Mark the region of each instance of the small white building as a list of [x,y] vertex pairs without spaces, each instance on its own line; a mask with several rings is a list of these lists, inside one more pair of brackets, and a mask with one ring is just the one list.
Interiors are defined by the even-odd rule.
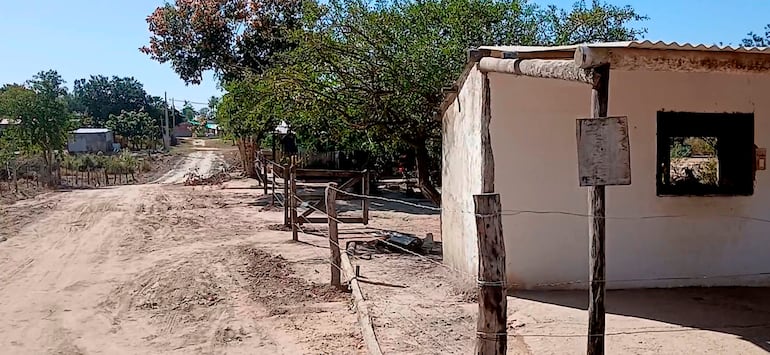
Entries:
[[606,188],[606,269],[609,288],[739,285],[770,285],[770,176],[764,171],[764,149],[770,142],[770,50],[764,48],[737,48],[643,41],[607,43],[557,47],[484,47],[471,52],[466,69],[443,105],[442,237],[446,264],[475,275],[478,263],[473,194],[495,192],[501,195],[507,281],[519,288],[586,288],[589,271],[588,188],[578,186],[576,119],[592,117],[590,99],[597,69],[609,67],[608,116],[627,116],[630,150],[631,184]]
[[105,128],[80,128],[69,133],[67,148],[70,153],[95,153],[99,152],[108,153],[113,151],[114,136],[112,130]]

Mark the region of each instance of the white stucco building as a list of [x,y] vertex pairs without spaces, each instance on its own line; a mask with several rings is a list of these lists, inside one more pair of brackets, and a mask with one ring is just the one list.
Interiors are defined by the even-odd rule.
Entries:
[[591,117],[590,66],[609,65],[608,116],[627,116],[630,145],[631,185],[606,187],[606,251],[608,288],[617,288],[770,284],[770,256],[770,175],[764,171],[763,147],[770,146],[770,49],[714,47],[646,42],[608,43],[558,47],[484,47],[472,52],[466,69],[443,105],[442,237],[446,264],[475,275],[478,261],[473,195],[483,192],[501,193],[508,283],[520,288],[585,288],[588,275],[588,217],[587,188],[579,186],[576,140],[576,119]]

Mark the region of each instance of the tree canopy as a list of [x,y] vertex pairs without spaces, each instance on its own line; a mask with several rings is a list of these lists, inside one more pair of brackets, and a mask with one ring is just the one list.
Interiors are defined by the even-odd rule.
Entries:
[[141,82],[131,77],[120,77],[114,76],[110,78],[100,75],[93,75],[88,79],[75,80],[72,95],[71,104],[73,111],[80,113],[86,120],[87,126],[104,127],[111,115],[118,115],[125,111],[145,112],[158,121],[162,118],[164,101],[162,98],[148,95]]
[[284,34],[286,29],[294,28],[299,22],[302,0],[176,0],[174,4],[169,3],[156,9],[147,19],[151,33],[149,44],[140,49],[153,59],[163,63],[169,62],[182,79],[189,83],[200,83],[205,71],[212,70],[225,82],[243,77],[250,72],[261,72],[270,67],[272,54],[292,47],[292,44]]
[[384,154],[388,152],[410,150],[415,158],[420,188],[435,202],[439,197],[429,173],[438,170],[440,146],[440,123],[434,117],[443,99],[441,89],[457,78],[465,64],[467,48],[493,44],[522,45],[554,45],[584,42],[632,40],[644,33],[635,23],[647,19],[629,6],[610,5],[598,0],[577,2],[569,9],[542,7],[524,0],[398,0],[394,1],[332,0],[323,2],[290,0],[213,0],[191,1],[178,0],[158,9],[148,18],[151,36],[149,45],[141,50],[160,62],[170,62],[182,79],[192,83],[199,82],[204,71],[215,70],[227,92],[217,110],[216,117],[228,133],[258,145],[261,137],[281,120],[288,121],[298,137],[324,149],[355,148]]
[[66,100],[67,90],[61,77],[56,71],[50,70],[39,72],[23,86],[17,85],[7,86],[0,94],[0,115],[9,117],[18,121],[18,125],[12,126],[9,130],[8,135],[19,148],[32,153],[41,153],[46,164],[47,170],[43,180],[51,184],[50,176],[54,151],[61,149],[65,146],[67,139],[67,133],[72,125],[71,119]]
[[619,7],[594,1],[589,5],[580,1],[569,11],[552,7],[542,8],[524,1],[458,0],[442,0],[406,1],[370,4],[359,0],[332,0],[326,5],[315,5],[306,11],[305,23],[300,31],[296,32],[298,47],[283,57],[281,78],[289,84],[282,87],[294,96],[294,105],[309,110],[307,115],[296,115],[307,126],[323,127],[329,134],[343,136],[348,134],[345,130],[356,130],[381,146],[406,147],[414,151],[421,188],[433,201],[438,201],[438,194],[428,179],[429,171],[438,168],[440,143],[440,122],[434,119],[443,97],[441,89],[457,78],[465,64],[467,48],[488,44],[502,43],[514,45],[556,45],[583,42],[632,40],[645,30],[629,27],[628,22],[645,19],[629,7]]

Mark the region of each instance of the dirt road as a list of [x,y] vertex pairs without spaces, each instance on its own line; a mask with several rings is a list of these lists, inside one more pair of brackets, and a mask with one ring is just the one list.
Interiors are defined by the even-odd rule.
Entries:
[[157,179],[154,183],[161,184],[171,184],[184,182],[188,173],[192,172],[196,172],[204,175],[218,169],[221,169],[224,163],[221,157],[215,151],[207,150],[202,151],[196,150],[187,155],[176,167]]
[[217,152],[203,151],[193,153],[171,173],[158,180],[159,184],[112,187],[101,189],[51,193],[9,207],[2,223],[9,233],[0,246],[0,354],[151,354],[166,353],[189,354],[290,354],[313,353],[360,354],[361,343],[353,314],[348,308],[348,296],[296,276],[291,263],[298,263],[326,271],[324,255],[312,249],[278,254],[286,243],[284,233],[267,230],[271,218],[280,219],[277,212],[254,213],[256,209],[246,203],[257,199],[249,193],[169,185],[181,181],[190,168],[198,168],[199,173],[215,168],[221,159]]

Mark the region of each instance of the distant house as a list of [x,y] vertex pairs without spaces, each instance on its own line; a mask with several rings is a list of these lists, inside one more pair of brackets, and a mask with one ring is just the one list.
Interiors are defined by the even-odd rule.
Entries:
[[3,131],[8,129],[10,127],[19,123],[18,120],[13,120],[5,118],[0,118],[0,136],[2,135]]
[[193,129],[193,125],[189,122],[182,122],[174,127],[172,132],[173,136],[178,137],[192,137]]
[[72,153],[94,153],[101,152],[108,153],[113,151],[114,136],[112,130],[105,128],[81,128],[70,132],[67,147],[68,151]]

